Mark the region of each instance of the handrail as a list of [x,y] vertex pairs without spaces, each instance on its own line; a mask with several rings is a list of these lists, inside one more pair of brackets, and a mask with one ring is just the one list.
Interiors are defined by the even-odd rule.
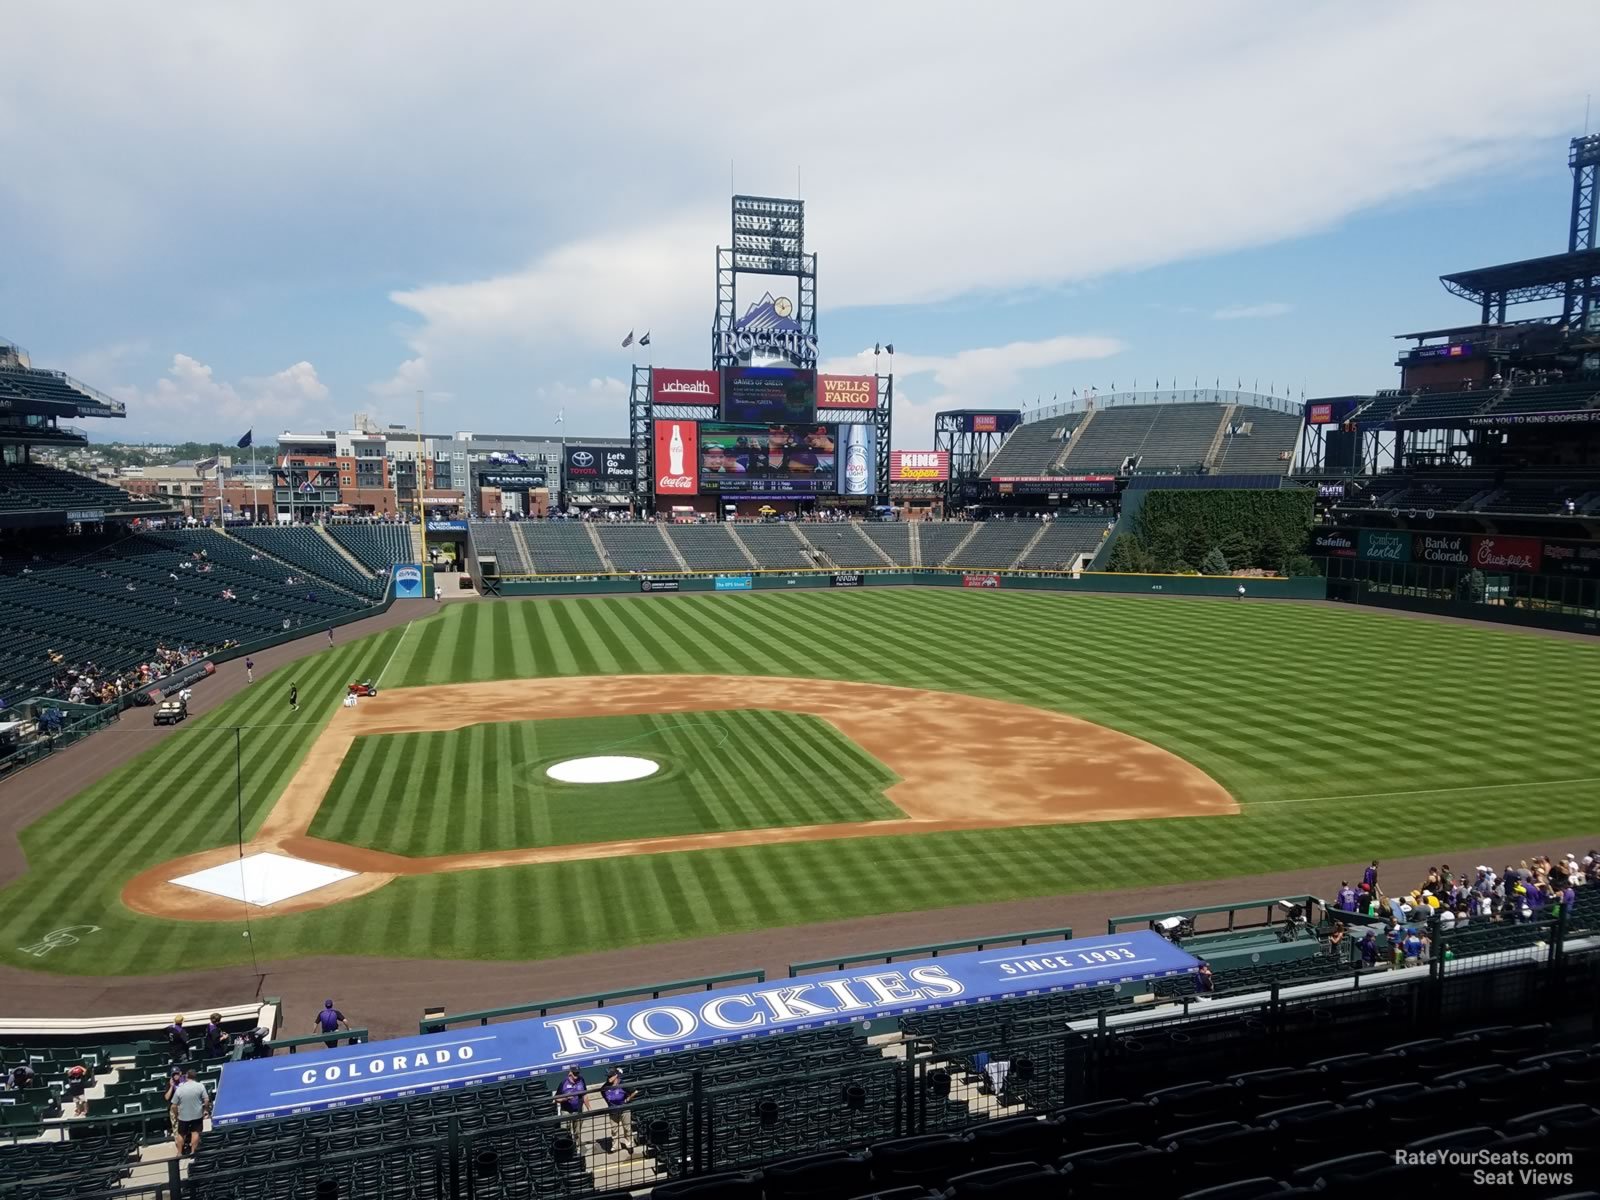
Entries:
[[317,1033],[272,1041],[267,1043],[269,1049],[275,1052],[280,1049],[287,1049],[291,1055],[296,1053],[298,1047],[315,1043],[325,1047],[328,1041],[338,1042],[348,1039],[350,1044],[362,1044],[371,1041],[370,1032],[367,1028],[337,1030],[333,1034]]
[[1267,899],[1255,899],[1215,905],[1187,906],[1155,912],[1108,917],[1107,934],[1117,934],[1119,925],[1142,924],[1172,916],[1195,916],[1211,913],[1229,913],[1228,931],[1235,929],[1233,912],[1258,908],[1268,909],[1269,917],[1267,924],[1271,924],[1270,913],[1280,900],[1291,900],[1302,904],[1309,912],[1313,906],[1324,908],[1324,902],[1317,896],[1291,894],[1275,896]]
[[887,950],[788,964],[788,976],[794,978],[807,971],[825,968],[843,970],[847,965],[882,960],[887,963],[901,958],[924,957],[937,957],[942,953],[984,949],[1004,943],[1015,943],[1026,945],[1035,940],[1072,940],[1073,934],[1072,927],[1058,929],[1041,930],[993,935],[980,938]]
[[481,1026],[489,1024],[492,1019],[531,1013],[543,1016],[555,1009],[594,1007],[604,1007],[606,1002],[648,997],[657,1000],[666,992],[710,991],[718,985],[751,982],[766,983],[766,972],[762,970],[749,970],[641,986],[613,991],[594,993],[499,1008],[452,1014],[425,1015],[419,1023],[419,1034],[440,1033],[457,1024],[475,1023]]
[[1199,573],[1079,571],[1058,569],[1013,569],[1008,566],[869,566],[860,567],[749,568],[742,570],[701,570],[679,571],[548,573],[501,574],[495,577],[499,580],[554,582],[637,581],[656,579],[702,579],[724,577],[860,574],[871,575],[922,574],[955,575],[990,574],[1021,578],[1040,578],[1135,575],[1146,577],[1241,579],[1256,581],[1287,579],[1291,577],[1278,575],[1226,575],[1204,576]]

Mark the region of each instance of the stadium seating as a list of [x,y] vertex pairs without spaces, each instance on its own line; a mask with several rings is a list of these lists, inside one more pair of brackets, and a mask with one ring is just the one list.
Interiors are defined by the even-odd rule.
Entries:
[[918,529],[922,566],[942,566],[947,559],[968,536],[973,534],[976,526],[969,522],[922,522]]
[[510,523],[484,520],[471,520],[468,525],[475,553],[480,557],[494,557],[500,575],[518,575],[531,573],[515,528]]
[[[1180,473],[1188,471],[1205,462],[1230,406],[1211,403],[1188,403],[1155,406],[1157,416],[1138,444],[1130,452],[1139,456],[1137,470],[1141,473]],[[1258,410],[1238,407],[1231,422],[1237,427],[1250,422]]]
[[1072,473],[1116,472],[1129,455],[1136,453],[1159,419],[1164,405],[1125,405],[1098,410],[1077,437],[1062,465],[1063,469]]
[[831,524],[808,525],[805,530],[811,542],[825,554],[830,562],[840,567],[856,568],[871,567],[881,568],[888,565],[874,542],[867,537],[861,524],[856,522],[839,522]]
[[231,531],[238,539],[308,575],[359,596],[380,597],[386,588],[386,580],[359,571],[330,541],[317,526],[241,526]]
[[1592,380],[1537,386],[1522,385],[1506,389],[1489,411],[1495,414],[1527,412],[1548,412],[1571,411],[1594,407],[1600,400],[1600,389]]
[[658,526],[652,522],[609,523],[594,526],[608,555],[618,572],[641,572],[672,573],[681,572],[683,568],[664,539]]
[[162,502],[136,500],[122,490],[70,471],[35,463],[0,465],[0,507],[7,510],[114,509],[119,511],[146,508],[157,509],[166,507]]
[[1108,521],[1100,517],[1078,517],[1067,516],[1056,518],[1049,522],[1041,538],[1017,565],[1020,569],[1043,570],[1069,569],[1079,555],[1092,555],[1099,550],[1105,536]]
[[897,566],[911,566],[911,528],[907,522],[867,522],[860,525],[860,533],[882,550]]
[[732,528],[733,532],[750,550],[763,567],[771,569],[805,568],[819,565],[808,556],[806,543],[796,536],[795,527],[785,523],[742,523]]
[[1426,393],[1418,397],[1407,407],[1404,415],[1407,421],[1434,419],[1451,419],[1469,416],[1489,407],[1496,399],[1498,393],[1488,390],[1456,392]]
[[385,573],[397,563],[411,562],[415,553],[410,526],[382,523],[341,524],[326,525],[326,532],[348,552],[370,570],[379,574]]
[[666,534],[693,571],[727,571],[738,572],[751,570],[751,564],[730,535],[727,526],[718,524],[694,525],[674,525],[666,530]]
[[532,521],[521,523],[519,528],[532,558],[532,571],[541,574],[592,574],[602,572],[606,569],[594,547],[589,530],[584,524],[572,521]]
[[1085,414],[1073,413],[1060,416],[1026,422],[1017,426],[987,465],[983,473],[986,477],[1001,476],[1035,476],[1049,474],[1053,465],[1065,451],[1070,443],[1067,435],[1079,426]]
[[1031,520],[994,520],[981,524],[972,538],[947,560],[948,565],[995,570],[1009,568],[1043,527],[1040,521]]
[[1348,420],[1363,428],[1378,426],[1396,416],[1403,415],[1415,398],[1412,393],[1398,390],[1384,390],[1361,404],[1352,412]]
[[[1213,473],[1286,475],[1292,467],[1303,423],[1301,415],[1245,406],[1235,409],[1232,425],[1238,430],[1248,424],[1248,431],[1224,436],[1221,449],[1213,464]],[[1213,479],[1211,486],[1223,486],[1222,481]]]

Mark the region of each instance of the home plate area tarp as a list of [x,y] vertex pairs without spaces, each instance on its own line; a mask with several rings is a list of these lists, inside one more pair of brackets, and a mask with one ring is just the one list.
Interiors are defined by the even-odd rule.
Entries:
[[213,1114],[214,1124],[224,1125],[541,1075],[575,1065],[593,1067],[812,1028],[905,1015],[980,1002],[1169,977],[1195,972],[1198,960],[1151,931],[1133,932],[876,965],[753,986],[747,985],[392,1040],[227,1064],[223,1069]]

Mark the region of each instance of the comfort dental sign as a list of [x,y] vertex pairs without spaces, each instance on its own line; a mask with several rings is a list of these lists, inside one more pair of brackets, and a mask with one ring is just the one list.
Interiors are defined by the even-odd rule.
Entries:
[[223,1125],[548,1074],[572,1065],[593,1067],[764,1036],[1006,998],[1192,973],[1198,960],[1150,931],[968,953],[832,972],[760,985],[729,988],[402,1039],[229,1064],[224,1066],[212,1120]]

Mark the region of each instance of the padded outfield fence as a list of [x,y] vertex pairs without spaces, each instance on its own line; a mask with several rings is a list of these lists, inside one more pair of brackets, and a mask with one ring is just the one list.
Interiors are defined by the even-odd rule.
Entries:
[[[723,1172],[759,1169],[779,1180],[808,1154],[886,1145],[874,1158],[887,1160],[895,1138],[957,1134],[972,1158],[1016,1152],[1019,1136],[1060,1141],[1068,1128],[1093,1132],[1093,1145],[1130,1140],[1110,1128],[1118,1121],[1153,1119],[1153,1095],[1192,1106],[1220,1088],[1263,1109],[1306,1103],[1308,1095],[1366,1094],[1359,1068],[1399,1063],[1433,1074],[1489,1062],[1562,1079],[1562,1054],[1539,1054],[1546,1042],[1588,1042],[1600,1035],[1600,945],[1572,939],[1560,916],[1545,926],[1542,944],[1448,963],[1437,957],[1421,969],[1385,971],[1386,987],[1351,980],[1219,1001],[1188,1012],[1171,1006],[1141,1013],[1126,1005],[1041,1025],[1000,1015],[986,1027],[913,1036],[904,1060],[880,1055],[844,1025],[803,1054],[773,1045],[771,1059],[744,1065],[745,1075],[722,1083],[714,1066],[652,1080],[652,1094],[622,1109],[636,1154],[622,1153],[623,1126],[605,1109],[574,1116],[551,1115],[549,1087],[531,1079],[518,1096],[497,1088],[492,1106],[478,1107],[471,1090],[419,1096],[402,1105],[364,1106],[239,1127],[214,1134],[184,1180],[175,1161],[165,1182],[113,1189],[92,1187],[81,1177],[0,1185],[0,1198],[68,1194],[88,1200],[198,1200],[321,1196],[482,1200],[549,1195],[578,1198]],[[1389,1151],[1411,1136],[1386,1123],[1367,1147]],[[1018,1114],[1055,1115],[1019,1131]],[[1475,1095],[1465,1079],[1455,1083],[1464,1104]],[[839,1170],[860,1173],[857,1161],[839,1163]]]

